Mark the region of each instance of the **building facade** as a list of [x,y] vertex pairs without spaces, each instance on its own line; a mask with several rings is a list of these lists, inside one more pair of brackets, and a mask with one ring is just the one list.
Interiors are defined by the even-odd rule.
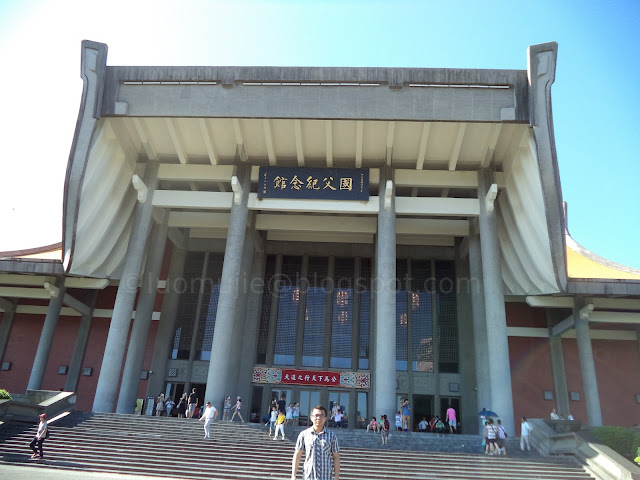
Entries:
[[[477,412],[485,407],[498,412],[511,434],[520,416],[547,416],[552,407],[591,424],[625,424],[640,414],[639,372],[640,271],[610,263],[581,248],[567,233],[555,148],[550,102],[558,47],[553,43],[529,47],[526,70],[226,67],[107,67],[107,45],[86,41],[82,45],[83,95],[65,182],[63,239],[60,245],[33,252],[5,252],[0,260],[0,359],[0,386],[12,391],[61,388],[78,392],[78,409],[133,414],[137,399],[160,394],[175,398],[192,388],[220,408],[225,395],[242,396],[249,414],[259,421],[274,397],[300,403],[303,422],[313,404],[342,405],[350,428],[361,427],[368,417],[397,412],[401,398],[410,398],[414,423],[453,404],[467,433],[477,432]],[[34,258],[49,250],[53,259]]]

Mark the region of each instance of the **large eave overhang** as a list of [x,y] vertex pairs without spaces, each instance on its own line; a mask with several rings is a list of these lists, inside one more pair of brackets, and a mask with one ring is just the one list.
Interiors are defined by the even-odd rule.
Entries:
[[[550,87],[555,74],[556,43],[531,47],[529,70],[275,67],[106,67],[107,45],[83,41],[83,98],[65,186],[64,267],[69,271],[74,250],[81,192],[90,151],[104,133],[104,123],[111,120],[110,140],[119,139],[118,153],[127,157],[117,171],[124,177],[149,160],[184,164],[203,162],[221,166],[246,161],[254,165],[310,165],[380,167],[386,163],[402,169],[439,170],[471,173],[490,166],[501,174],[501,162],[491,163],[493,155],[514,156],[513,149],[529,149],[524,133],[530,126],[538,130],[535,140],[546,211],[540,221],[547,222],[553,261],[558,286],[541,290],[551,292],[564,289],[565,258],[555,233],[564,230],[561,217],[554,216],[553,211],[561,211],[561,196],[550,113]],[[251,145],[244,137],[243,126],[263,137],[257,156],[251,156]],[[427,138],[438,138],[445,156],[424,154]],[[324,136],[305,145],[305,134],[326,130],[327,159],[322,156]],[[127,240],[126,212],[121,211],[118,227],[122,233],[108,248]],[[217,129],[228,132],[217,155],[211,133]],[[131,191],[120,192],[121,210],[131,211],[133,206]],[[330,142],[348,144],[353,152],[342,149],[342,158],[329,151]],[[103,271],[116,272],[117,264],[88,270],[80,274],[102,276]],[[483,158],[465,154],[464,139],[471,139]],[[385,141],[367,151],[366,137]],[[282,142],[284,128],[280,122],[290,122],[288,137]],[[331,135],[331,123],[339,123],[340,132]],[[392,152],[394,132],[401,146]],[[169,159],[163,155],[163,145],[172,148]],[[189,138],[201,149],[190,152]],[[343,127],[352,135],[346,143]],[[447,197],[448,188],[435,193]],[[323,122],[328,126],[320,128],[312,122]],[[406,148],[408,137],[416,144]]]
[[[106,67],[103,96],[100,111],[102,116],[122,115],[152,117],[187,117],[284,118],[381,120],[529,122],[529,108],[527,72],[522,70],[369,68],[293,67],[121,67]],[[503,93],[506,88],[513,99],[512,105],[501,107],[491,97]],[[173,102],[173,98],[187,98],[182,102]],[[308,89],[314,89],[312,96]]]

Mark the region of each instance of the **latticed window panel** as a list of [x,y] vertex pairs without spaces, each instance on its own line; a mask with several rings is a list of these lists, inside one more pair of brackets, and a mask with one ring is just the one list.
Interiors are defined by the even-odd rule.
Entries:
[[302,366],[312,366],[321,367],[323,358],[325,315],[326,310],[327,288],[328,258],[324,257],[309,257],[308,280],[304,316]]
[[371,260],[362,258],[360,265],[360,278],[358,279],[357,286],[360,291],[359,320],[359,340],[358,369],[369,369],[369,350],[370,334],[371,302]]
[[215,327],[220,288],[224,255],[211,253],[207,263],[207,267],[203,280],[203,293],[196,346],[196,358],[202,360],[209,360],[211,353],[212,343]]
[[294,365],[298,311],[298,307],[300,299],[300,272],[302,264],[302,257],[285,256],[283,259],[282,272],[280,276],[280,285],[278,303],[278,314],[276,332],[274,360],[274,364],[287,366]]
[[176,318],[173,347],[171,354],[171,359],[188,359],[191,347],[198,300],[199,289],[201,285],[201,277],[205,254],[201,252],[189,252],[186,257],[183,276],[181,280],[175,282],[177,288],[181,290],[180,298]]
[[407,276],[408,272],[406,259],[398,259],[396,263],[396,283],[397,287],[396,294],[396,370],[403,371],[407,371],[408,355],[408,305]]
[[411,265],[412,276],[411,283],[410,305],[412,338],[412,371],[434,372],[433,344],[433,320],[432,297],[430,282],[431,272],[431,260],[412,260]]
[[439,363],[439,371],[445,373],[457,373],[459,360],[458,339],[457,310],[456,283],[455,266],[453,261],[435,261],[436,293],[436,303],[438,319]]
[[266,261],[264,279],[264,284],[262,298],[257,349],[256,364],[266,364],[267,347],[268,343],[269,324],[271,315],[272,302],[274,301],[274,284],[276,259],[274,255],[268,255]]
[[332,300],[332,315],[330,367],[337,368],[351,368],[351,362],[353,330],[354,274],[354,259],[336,258],[335,261]]

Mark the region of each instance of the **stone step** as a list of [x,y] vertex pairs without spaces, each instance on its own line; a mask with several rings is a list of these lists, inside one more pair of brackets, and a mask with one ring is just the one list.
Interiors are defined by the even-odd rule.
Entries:
[[[2,462],[22,462],[57,469],[72,469],[173,477],[179,472],[179,478],[194,479],[214,478],[225,479],[290,478],[290,463],[297,434],[302,428],[289,428],[287,441],[272,441],[261,426],[214,421],[211,440],[203,439],[202,423],[192,419],[145,417],[111,414],[73,414],[51,423],[52,436],[45,444],[46,461],[28,462],[28,444],[36,430],[34,426],[12,425],[0,427],[0,454]],[[537,478],[550,479],[592,479],[580,466],[563,461],[545,459],[533,455],[525,461],[508,457],[490,457],[450,451],[446,453],[392,450],[376,443],[378,435],[364,431],[337,429],[341,446],[341,479],[374,480],[393,477],[397,479],[474,479],[487,478],[523,480]],[[454,445],[456,440],[479,442],[479,437],[455,435],[428,438],[428,434],[397,432],[398,444],[403,442],[427,448],[436,443]],[[370,442],[375,444],[375,449],[366,448]]]

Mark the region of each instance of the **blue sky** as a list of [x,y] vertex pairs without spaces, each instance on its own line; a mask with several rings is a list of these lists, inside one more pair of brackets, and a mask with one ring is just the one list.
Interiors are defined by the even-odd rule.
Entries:
[[438,1],[232,1],[94,1],[0,0],[0,91],[2,95],[0,173],[0,251],[30,247],[60,241],[64,175],[78,111],[81,90],[80,69],[80,41],[85,38],[109,44],[108,65],[270,65],[486,68],[527,69],[527,46],[556,40],[559,45],[556,81],[552,90],[556,142],[564,200],[568,202],[569,229],[575,240],[602,257],[640,269],[640,193],[640,62],[640,1]]

